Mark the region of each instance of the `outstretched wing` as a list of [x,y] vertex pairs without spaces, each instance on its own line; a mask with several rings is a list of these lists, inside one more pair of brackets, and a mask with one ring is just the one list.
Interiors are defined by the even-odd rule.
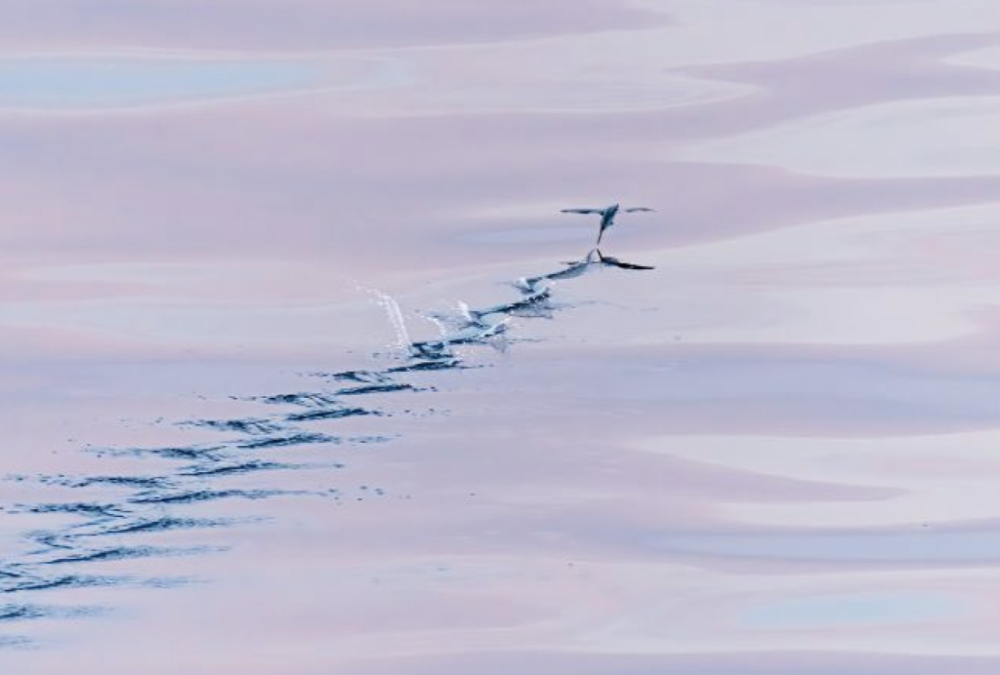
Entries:
[[569,208],[567,209],[561,209],[562,213],[589,214],[603,214],[605,209],[585,208]]
[[651,270],[655,267],[650,266],[626,262],[610,256],[601,256],[600,261],[603,265],[616,267],[621,269],[638,270]]
[[629,207],[622,210],[628,213],[635,212],[651,212],[655,211],[654,209],[645,207]]

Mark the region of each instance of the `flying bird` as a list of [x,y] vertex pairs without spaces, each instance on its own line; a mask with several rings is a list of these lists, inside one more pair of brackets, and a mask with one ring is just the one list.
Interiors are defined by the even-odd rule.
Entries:
[[600,228],[597,240],[597,244],[599,247],[604,231],[613,225],[616,214],[620,211],[627,213],[638,212],[650,212],[655,210],[647,207],[637,207],[621,208],[619,204],[614,204],[603,209],[597,208],[569,208],[560,210],[563,213],[586,214],[596,214],[601,216]]

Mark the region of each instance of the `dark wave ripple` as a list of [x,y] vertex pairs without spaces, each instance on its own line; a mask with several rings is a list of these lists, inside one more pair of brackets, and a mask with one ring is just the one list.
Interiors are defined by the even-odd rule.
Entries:
[[[198,555],[225,550],[225,545],[187,547],[144,543],[139,537],[181,531],[220,531],[248,522],[247,518],[204,518],[184,512],[193,505],[232,500],[262,501],[277,498],[340,500],[346,492],[332,486],[310,491],[283,486],[279,476],[311,470],[344,469],[342,461],[296,462],[266,454],[304,447],[360,446],[391,441],[391,435],[361,435],[339,436],[309,429],[307,425],[341,423],[352,418],[387,418],[393,414],[378,404],[386,397],[435,391],[406,380],[407,375],[468,368],[457,346],[497,346],[514,318],[550,318],[565,306],[553,304],[553,284],[605,267],[632,270],[652,269],[605,256],[596,250],[558,270],[513,282],[519,296],[506,303],[432,316],[442,327],[441,338],[405,344],[405,362],[381,369],[307,373],[333,386],[320,390],[255,396],[243,399],[276,411],[248,418],[187,420],[177,426],[223,433],[227,438],[218,442],[164,447],[85,447],[97,457],[156,458],[168,462],[168,468],[140,475],[10,475],[5,481],[49,486],[89,495],[95,488],[113,493],[102,500],[74,499],[36,503],[0,504],[7,517],[67,516],[69,521],[39,529],[25,527],[21,538],[30,546],[24,554],[0,559],[0,592],[15,602],[0,605],[0,627],[43,618],[77,619],[100,614],[105,608],[70,608],[18,601],[29,594],[99,586],[136,586],[165,588],[197,581],[186,577],[138,577],[129,573],[93,574],[87,568],[137,559]],[[226,480],[270,477],[270,484],[234,487],[226,485]],[[27,640],[16,636],[0,636],[0,648],[24,648]],[[383,488],[365,485],[357,489],[366,496],[381,497],[387,493]],[[265,520],[266,512],[249,520]]]

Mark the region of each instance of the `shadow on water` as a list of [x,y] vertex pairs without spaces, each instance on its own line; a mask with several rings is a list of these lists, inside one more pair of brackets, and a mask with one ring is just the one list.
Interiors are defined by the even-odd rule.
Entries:
[[[23,528],[21,537],[27,551],[0,561],[0,592],[12,602],[0,605],[0,627],[40,619],[78,619],[102,614],[104,608],[53,606],[25,601],[41,591],[112,586],[167,588],[198,581],[187,577],[144,577],[133,574],[91,574],[94,565],[139,559],[200,555],[226,549],[221,545],[184,546],[140,543],[140,538],[180,532],[221,530],[266,519],[266,513],[249,518],[209,518],[186,515],[183,510],[187,505],[228,500],[260,501],[275,498],[341,500],[346,492],[336,488],[304,490],[282,487],[281,475],[303,471],[343,469],[345,464],[334,460],[298,462],[266,453],[310,446],[366,445],[391,441],[388,435],[338,436],[305,428],[312,423],[392,416],[379,405],[384,397],[404,392],[415,394],[434,390],[405,380],[411,374],[468,368],[458,346],[489,346],[502,349],[512,318],[550,318],[568,305],[555,305],[551,300],[556,283],[609,267],[631,271],[653,269],[602,255],[596,248],[581,260],[567,263],[556,271],[514,281],[517,296],[509,302],[475,309],[463,305],[458,311],[431,315],[441,328],[440,338],[426,341],[406,341],[403,362],[383,369],[308,373],[328,384],[320,390],[261,395],[239,399],[273,410],[251,418],[183,420],[176,426],[226,434],[226,441],[166,447],[89,447],[85,450],[100,458],[156,459],[156,473],[137,475],[10,475],[3,480],[90,494],[96,490],[111,494],[101,501],[73,500],[0,505],[7,517],[47,516],[60,522],[40,529]],[[266,476],[278,484],[269,486],[229,487],[223,481]],[[25,648],[26,640],[16,637],[0,638],[0,648]],[[368,497],[385,495],[381,488],[362,487]],[[392,298],[381,298],[391,304],[395,317],[401,316]]]

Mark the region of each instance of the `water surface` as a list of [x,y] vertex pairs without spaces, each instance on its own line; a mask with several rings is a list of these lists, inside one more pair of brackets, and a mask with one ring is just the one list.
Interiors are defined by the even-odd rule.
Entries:
[[[83,673],[507,673],[771,675],[994,673],[1000,507],[995,495],[998,376],[996,115],[1000,15],[987,0],[842,2],[775,0],[544,1],[525,8],[435,0],[417,10],[342,2],[146,2],[126,9],[98,2],[11,3],[0,38],[0,371],[4,441],[0,475],[0,665],[16,674]],[[618,202],[658,209],[619,217],[602,253],[650,270],[587,257],[598,222],[557,210]]]

